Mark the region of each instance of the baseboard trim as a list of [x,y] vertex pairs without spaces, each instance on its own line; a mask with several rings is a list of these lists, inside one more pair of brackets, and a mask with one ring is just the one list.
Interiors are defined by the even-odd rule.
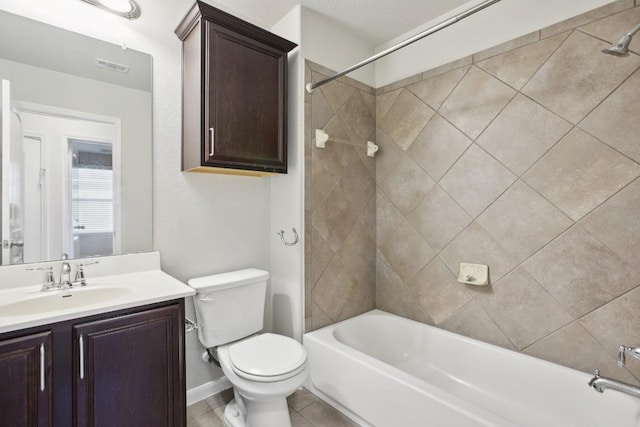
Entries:
[[230,381],[224,376],[218,379],[201,385],[188,390],[186,394],[187,406],[189,406],[232,387]]

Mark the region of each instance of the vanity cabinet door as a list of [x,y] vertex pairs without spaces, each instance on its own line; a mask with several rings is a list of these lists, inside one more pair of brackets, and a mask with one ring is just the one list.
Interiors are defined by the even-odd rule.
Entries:
[[51,331],[0,341],[0,426],[43,427],[52,425],[52,383],[51,354],[52,344]]
[[73,326],[74,358],[74,419],[77,426],[143,426],[166,427],[184,426],[184,397],[181,371],[183,354],[182,346],[184,329],[183,313],[180,304]]

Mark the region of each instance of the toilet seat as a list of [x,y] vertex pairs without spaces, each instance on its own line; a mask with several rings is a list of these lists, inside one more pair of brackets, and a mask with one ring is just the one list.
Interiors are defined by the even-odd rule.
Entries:
[[231,367],[237,375],[246,379],[261,382],[270,382],[281,381],[293,377],[304,369],[307,356],[304,347],[294,339],[276,334],[267,333],[252,337],[231,345],[228,350]]

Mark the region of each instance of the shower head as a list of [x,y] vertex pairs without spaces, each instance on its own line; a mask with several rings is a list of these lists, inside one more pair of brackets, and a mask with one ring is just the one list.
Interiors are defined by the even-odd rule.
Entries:
[[602,50],[603,53],[619,57],[625,57],[629,55],[628,47],[631,42],[633,35],[640,30],[640,24],[638,24],[630,31],[621,37],[618,41],[607,48]]

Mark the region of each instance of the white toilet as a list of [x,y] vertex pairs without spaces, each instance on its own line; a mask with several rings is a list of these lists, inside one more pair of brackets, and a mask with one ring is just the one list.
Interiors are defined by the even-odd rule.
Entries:
[[224,373],[233,386],[235,399],[230,402],[225,409],[224,422],[231,427],[291,427],[286,398],[304,383],[308,375],[307,357],[304,347],[292,338],[271,333],[255,334],[262,330],[268,272],[256,269],[246,269],[232,272],[191,279],[187,283],[197,291],[194,299],[199,339],[217,358]]

